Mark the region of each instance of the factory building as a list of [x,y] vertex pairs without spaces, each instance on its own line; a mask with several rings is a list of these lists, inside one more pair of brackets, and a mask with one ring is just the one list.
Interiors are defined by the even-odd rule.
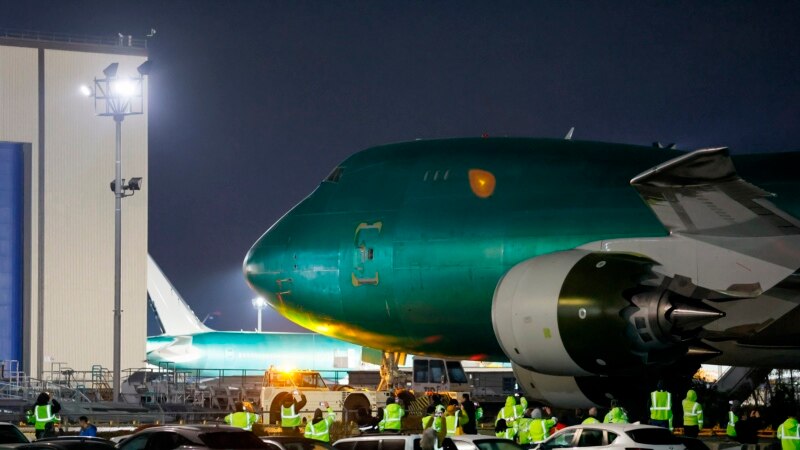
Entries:
[[[43,378],[52,370],[88,371],[98,365],[111,370],[113,363],[113,322],[115,270],[115,196],[108,186],[115,176],[115,124],[113,118],[96,115],[94,98],[81,95],[80,85],[92,86],[96,77],[103,77],[103,70],[112,63],[119,63],[118,76],[137,76],[137,67],[147,60],[146,41],[124,37],[108,40],[62,35],[0,31],[0,360],[19,360],[19,368],[34,377]],[[142,367],[145,356],[147,309],[146,279],[148,232],[147,147],[147,81],[143,85],[143,114],[127,116],[122,124],[122,178],[143,177],[143,188],[122,201],[122,256],[121,266],[122,338],[121,368]]]

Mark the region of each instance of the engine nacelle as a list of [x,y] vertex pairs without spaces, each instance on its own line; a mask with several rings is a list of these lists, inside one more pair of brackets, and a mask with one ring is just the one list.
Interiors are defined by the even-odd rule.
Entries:
[[[593,406],[608,407],[611,399],[621,399],[627,394],[633,392],[632,385],[642,385],[641,379],[635,380],[631,377],[601,377],[593,376],[583,377],[547,375],[527,370],[512,362],[512,366],[516,379],[528,398],[548,404],[557,405],[562,408],[585,408]],[[641,394],[640,398],[644,398],[647,394],[636,391],[636,395]]]
[[[667,289],[671,280],[654,272],[655,261],[640,255],[621,253],[570,250],[532,258],[513,267],[499,282],[494,295],[492,317],[495,334],[506,355],[518,366],[538,374],[569,376],[608,375],[628,375],[632,369],[672,363],[686,355],[690,348],[701,348],[697,337],[702,325],[723,316],[721,312],[702,303],[702,299],[694,299],[681,296]],[[712,348],[707,350],[706,356],[714,353]]]

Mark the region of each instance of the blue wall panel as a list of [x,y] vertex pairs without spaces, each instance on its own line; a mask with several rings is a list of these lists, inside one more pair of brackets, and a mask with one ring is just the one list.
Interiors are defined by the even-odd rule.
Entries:
[[23,267],[24,173],[24,158],[22,145],[16,143],[0,142],[0,360],[6,359],[21,360],[22,356],[23,299]]

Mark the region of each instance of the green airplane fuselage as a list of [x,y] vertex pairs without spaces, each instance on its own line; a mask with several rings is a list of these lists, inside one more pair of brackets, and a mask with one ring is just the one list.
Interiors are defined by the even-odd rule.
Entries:
[[[316,190],[269,229],[248,253],[243,267],[249,284],[287,318],[318,333],[380,349],[477,360],[506,360],[490,323],[493,292],[504,273],[526,259],[604,239],[666,236],[666,230],[628,182],[634,176],[682,153],[676,151],[618,144],[517,138],[489,138],[410,142],[376,147],[357,153],[344,161]],[[734,156],[738,171],[744,178],[780,195],[774,203],[798,217],[800,184],[791,169],[800,161],[797,153]]]

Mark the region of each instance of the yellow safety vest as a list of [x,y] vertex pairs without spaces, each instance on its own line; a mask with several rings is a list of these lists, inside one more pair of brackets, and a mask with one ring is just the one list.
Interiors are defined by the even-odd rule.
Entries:
[[44,430],[47,423],[55,422],[59,421],[57,416],[53,415],[51,411],[51,405],[37,405],[35,408],[35,430]]
[[235,427],[241,428],[248,431],[252,430],[252,426],[257,420],[257,415],[248,412],[240,411],[227,415],[224,419],[225,423],[229,424]]
[[288,408],[281,406],[281,427],[298,427],[301,423],[301,419],[299,414],[295,412],[294,403]]
[[729,420],[726,427],[726,432],[727,436],[734,437],[736,437],[736,432],[735,425],[737,421],[738,423],[738,418],[734,413],[733,411],[729,411]]

